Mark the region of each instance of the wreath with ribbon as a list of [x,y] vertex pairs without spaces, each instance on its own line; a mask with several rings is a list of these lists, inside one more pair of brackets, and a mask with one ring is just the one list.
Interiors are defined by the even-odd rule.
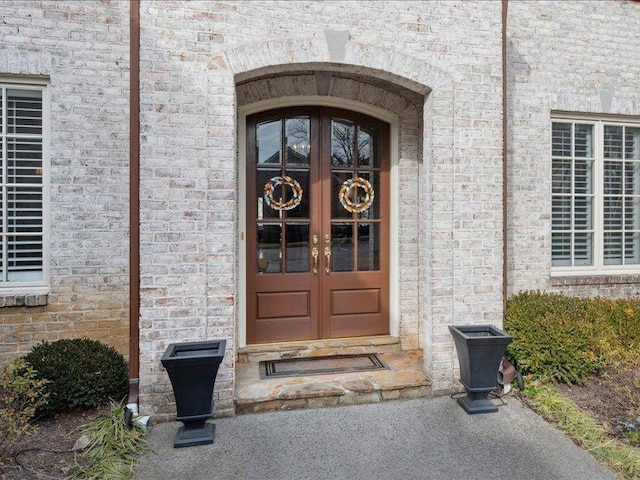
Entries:
[[[299,183],[294,179],[286,175],[272,177],[268,182],[264,184],[264,198],[268,206],[275,210],[291,210],[297,207],[301,203],[303,196],[303,190]],[[275,189],[282,185],[290,187],[292,191],[292,196],[286,203],[281,197],[278,201],[274,197]]]
[[[372,205],[375,198],[375,192],[370,182],[362,177],[357,177],[346,180],[342,183],[338,195],[339,200],[342,206],[349,212],[358,214],[368,210]],[[352,190],[362,188],[365,194],[363,201],[356,203],[351,200]]]

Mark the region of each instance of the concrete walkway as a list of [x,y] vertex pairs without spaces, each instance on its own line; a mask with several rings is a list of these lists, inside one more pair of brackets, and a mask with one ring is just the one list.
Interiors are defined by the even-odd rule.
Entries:
[[468,415],[449,396],[430,399],[402,400],[375,404],[247,415],[215,420],[216,432],[214,445],[173,449],[173,440],[179,423],[165,423],[153,427],[150,437],[151,451],[141,458],[133,478],[146,480],[203,479],[246,480],[381,479],[448,479],[547,479],[612,480],[617,477],[513,397],[495,414]]

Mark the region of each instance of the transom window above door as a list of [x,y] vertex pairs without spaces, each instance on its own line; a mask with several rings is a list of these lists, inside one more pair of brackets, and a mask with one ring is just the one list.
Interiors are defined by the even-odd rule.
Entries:
[[640,123],[591,119],[558,119],[552,121],[552,268],[555,273],[578,274],[640,272]]

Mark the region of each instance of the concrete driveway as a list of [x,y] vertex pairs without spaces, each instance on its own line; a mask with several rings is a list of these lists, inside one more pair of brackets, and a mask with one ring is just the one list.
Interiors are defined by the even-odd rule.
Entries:
[[512,479],[614,480],[615,475],[513,397],[495,414],[467,415],[450,396],[429,399],[403,400],[375,404],[247,415],[215,420],[216,432],[214,445],[173,449],[173,440],[179,423],[165,423],[153,427],[150,437],[151,451],[140,458],[134,478],[147,480],[252,479],[298,480],[327,479],[403,479]]

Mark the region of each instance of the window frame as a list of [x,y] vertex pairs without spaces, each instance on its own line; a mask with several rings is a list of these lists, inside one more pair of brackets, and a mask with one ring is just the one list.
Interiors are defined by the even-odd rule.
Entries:
[[[43,295],[50,293],[50,231],[51,227],[50,216],[50,193],[51,189],[50,172],[50,143],[51,139],[50,120],[50,93],[49,82],[44,79],[27,79],[12,77],[0,76],[0,89],[36,90],[42,92],[42,229],[42,279],[38,281],[16,282],[4,281],[0,278],[0,296],[25,295]],[[2,156],[6,162],[7,156],[6,143],[5,139],[7,135],[7,122],[5,110],[6,98],[3,98],[3,106],[0,112],[2,119],[3,130],[0,134],[0,147],[2,151]],[[0,232],[0,241],[4,242],[4,237],[9,235],[9,232]],[[4,203],[0,203],[0,215],[4,215]]]
[[[604,125],[621,126],[640,128],[640,117],[620,115],[586,115],[557,112],[552,112],[549,125],[549,146],[548,150],[550,154],[549,171],[549,210],[550,214],[549,235],[549,251],[550,273],[551,277],[574,276],[623,275],[640,275],[640,264],[634,265],[605,265],[604,260],[604,238],[605,228],[604,195]],[[593,202],[593,266],[553,266],[552,242],[553,222],[552,200],[554,196],[552,188],[553,182],[553,123],[582,124],[593,125]],[[573,176],[572,178],[572,193],[575,185]],[[571,252],[573,257],[574,248],[572,243]]]

